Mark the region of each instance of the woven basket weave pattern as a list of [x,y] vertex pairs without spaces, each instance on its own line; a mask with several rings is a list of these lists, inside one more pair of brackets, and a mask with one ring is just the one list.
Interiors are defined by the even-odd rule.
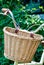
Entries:
[[[8,34],[4,32],[4,43],[5,41],[4,48],[4,54],[6,54],[6,56],[10,59],[14,61],[23,62],[30,62],[32,59],[35,53],[38,46],[40,42],[40,40],[27,39],[23,38],[18,38],[17,36],[13,36],[9,35]],[[24,32],[20,31],[17,35],[22,36],[20,35],[25,36],[29,37],[29,33]],[[14,30],[10,28],[11,30],[10,32],[8,28],[7,31],[9,31],[11,34],[11,32],[15,35],[13,32],[14,32]]]

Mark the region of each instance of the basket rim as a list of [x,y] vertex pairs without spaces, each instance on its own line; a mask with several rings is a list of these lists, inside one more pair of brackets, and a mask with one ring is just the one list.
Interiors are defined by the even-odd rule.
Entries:
[[[39,40],[43,40],[43,36],[39,34],[34,34],[37,35],[38,35],[42,38],[37,39],[36,37],[36,39],[34,38],[22,36],[16,35],[18,34],[13,34],[9,32],[5,29],[10,28],[12,27],[4,27],[3,29],[4,33],[8,34],[9,35],[17,37],[22,39],[26,39],[30,40],[28,39]],[[26,30],[18,29],[22,32],[30,33],[30,32]],[[16,28],[11,28],[14,29]]]

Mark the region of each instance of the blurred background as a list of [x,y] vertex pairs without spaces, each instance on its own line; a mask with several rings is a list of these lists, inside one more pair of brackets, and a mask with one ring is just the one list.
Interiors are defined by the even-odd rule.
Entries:
[[[0,0],[0,11],[1,13],[1,9],[4,8],[8,8],[13,12],[14,16],[15,19],[17,23],[20,27],[20,28],[28,30],[28,31],[33,30],[34,30],[39,26],[44,23],[44,0]],[[4,32],[3,34],[3,28],[6,26],[14,27],[14,26],[11,19],[5,16],[0,15],[0,65],[13,65],[14,62],[4,57],[4,34],[3,36]],[[40,44],[34,56],[33,60],[36,60],[34,61],[39,62],[41,57],[43,48],[42,44]],[[44,36],[44,27],[42,27],[40,31],[36,33],[39,34],[40,34]],[[34,25],[34,26],[33,27],[33,25]],[[31,28],[31,26],[32,26],[32,27]]]

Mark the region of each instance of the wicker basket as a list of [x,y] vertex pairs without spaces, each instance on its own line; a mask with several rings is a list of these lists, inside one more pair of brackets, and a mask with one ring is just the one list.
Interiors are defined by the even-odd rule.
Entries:
[[4,47],[4,55],[9,59],[14,61],[23,62],[30,62],[32,59],[35,53],[37,48],[41,41],[41,39],[42,39],[44,38],[40,35],[36,34],[34,34],[34,38],[31,38],[30,36],[30,32],[23,30],[20,29],[16,35],[15,30],[14,28],[6,27],[3,29],[4,33],[4,44],[5,42]]

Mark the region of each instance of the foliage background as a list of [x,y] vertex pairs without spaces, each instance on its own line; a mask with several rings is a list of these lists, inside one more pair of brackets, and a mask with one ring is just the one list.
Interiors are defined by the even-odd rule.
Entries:
[[[0,0],[0,11],[1,13],[1,8],[3,8],[3,7],[11,9],[11,10],[13,13],[16,21],[20,26],[22,29],[25,29],[29,31],[31,30],[35,30],[37,27],[43,23],[44,23],[44,20],[40,18],[39,13],[38,15],[32,14],[31,13],[37,9],[38,8],[39,8],[38,4],[39,6],[38,2],[37,5],[33,4],[33,3],[25,5],[26,6],[22,5],[23,0]],[[4,36],[3,33],[4,35],[3,31],[3,27],[7,26],[14,27],[14,26],[11,19],[5,16],[0,15],[0,65],[13,65],[14,62],[4,57]],[[40,60],[40,59],[42,52],[43,48],[42,44],[40,44],[34,56],[33,60],[36,60],[34,61],[39,62]],[[44,36],[44,27],[42,27],[42,28],[38,33]],[[35,25],[37,26],[29,27],[33,25]],[[42,10],[44,9],[42,8],[41,6]],[[30,6],[31,5],[33,6]],[[35,5],[35,6],[34,7],[34,5]],[[36,8],[36,6],[37,6],[37,7]]]

